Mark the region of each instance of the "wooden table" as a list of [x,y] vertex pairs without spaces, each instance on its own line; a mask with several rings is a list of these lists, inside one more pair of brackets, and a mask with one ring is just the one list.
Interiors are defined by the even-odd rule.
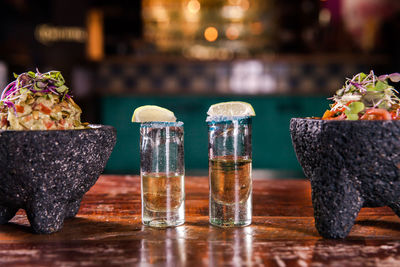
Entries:
[[253,224],[249,227],[230,229],[222,229],[208,225],[208,180],[204,177],[186,177],[186,222],[183,226],[158,230],[141,225],[140,206],[140,179],[136,176],[101,176],[98,182],[85,196],[77,217],[66,221],[64,227],[60,232],[50,235],[37,235],[30,232],[29,225],[24,212],[20,211],[10,224],[0,226],[0,266],[122,266],[154,264],[160,266],[211,266],[215,265],[236,266],[264,265],[271,266],[391,266],[400,265],[400,219],[388,208],[363,209],[349,237],[344,240],[326,240],[321,238],[314,227],[313,211],[311,203],[311,192],[309,182],[302,180],[254,180],[254,207]]

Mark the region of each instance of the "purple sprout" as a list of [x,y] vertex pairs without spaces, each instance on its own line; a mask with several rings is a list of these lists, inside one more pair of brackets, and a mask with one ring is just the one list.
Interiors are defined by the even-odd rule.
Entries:
[[363,86],[364,85],[357,82],[350,81],[350,84],[354,86],[358,89],[359,89],[361,93],[363,93],[367,92],[367,89]]
[[388,78],[393,82],[398,83],[396,82],[400,82],[400,73],[394,73],[390,74],[380,75],[378,78],[378,80],[383,81],[387,80]]
[[68,93],[68,88],[64,84],[65,81],[60,72],[56,71],[52,71],[44,73],[40,73],[38,69],[36,69],[36,73],[30,71],[19,75],[14,74],[16,80],[15,80],[6,86],[1,95],[0,100],[5,106],[9,108],[13,108],[16,114],[15,104],[12,102],[20,97],[14,94],[18,92],[22,89],[26,89],[34,93],[42,93],[47,94],[51,93],[62,97],[62,99],[67,98],[72,98]]

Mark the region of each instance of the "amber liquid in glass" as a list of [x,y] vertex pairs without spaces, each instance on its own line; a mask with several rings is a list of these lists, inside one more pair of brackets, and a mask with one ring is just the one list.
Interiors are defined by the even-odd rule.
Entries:
[[233,157],[219,157],[214,159],[210,160],[211,176],[212,197],[216,202],[229,205],[234,203],[247,201],[249,195],[251,190],[251,165],[252,163],[250,159],[246,159],[240,158],[235,160]]
[[[241,209],[247,209],[249,205],[247,205],[250,200],[251,203],[252,181],[251,177],[252,163],[251,159],[241,157],[225,156],[212,158],[209,163],[210,172],[210,209],[211,211],[210,222],[215,225],[222,226],[235,226],[248,225],[251,220],[251,210],[250,213],[250,220],[247,216],[248,212],[241,212]],[[242,218],[241,214],[245,214],[245,218]]]
[[[142,201],[143,209],[143,220],[145,224],[157,227],[162,227],[167,224],[175,219],[177,213],[183,212],[184,204],[184,190],[183,186],[184,182],[184,175],[158,173],[156,174],[150,173],[142,175],[142,187],[143,197]],[[157,220],[151,218],[161,218]],[[178,220],[177,225],[181,224]]]

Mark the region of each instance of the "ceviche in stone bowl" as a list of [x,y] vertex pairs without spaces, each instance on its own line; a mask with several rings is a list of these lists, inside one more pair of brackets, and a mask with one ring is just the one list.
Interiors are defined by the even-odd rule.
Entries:
[[387,75],[376,76],[372,71],[368,74],[360,73],[346,80],[345,85],[330,99],[334,102],[321,118],[312,117],[308,118],[293,118],[290,123],[290,129],[292,141],[296,155],[305,175],[311,182],[315,222],[317,230],[323,237],[332,238],[343,238],[348,235],[361,208],[370,207],[388,206],[400,217],[400,122],[399,117],[400,100],[394,85],[400,81],[400,74],[396,73]]
[[388,81],[395,83],[400,82],[400,74],[396,73],[385,75],[376,76],[372,70],[369,74],[361,73],[357,74],[351,79],[347,79],[344,86],[336,92],[336,93],[331,99],[335,103],[331,104],[331,109],[326,110],[322,118],[324,120],[400,120],[400,99],[397,94],[398,92]]
[[16,80],[12,82],[2,91],[0,104],[0,224],[8,223],[20,208],[25,210],[34,233],[52,233],[61,229],[65,218],[74,217],[77,213],[83,196],[97,180],[108,160],[116,141],[116,131],[112,126],[94,125],[81,122],[81,109],[73,100],[63,77],[59,71],[52,71],[44,73],[38,71],[23,73],[15,76]]
[[69,94],[69,88],[65,85],[65,81],[62,75],[59,71],[52,71],[44,73],[30,71],[19,75],[14,74],[16,80],[12,82],[3,90],[0,100],[0,129],[7,130],[53,130],[76,129],[83,129],[87,124],[82,124],[80,120],[82,111]]

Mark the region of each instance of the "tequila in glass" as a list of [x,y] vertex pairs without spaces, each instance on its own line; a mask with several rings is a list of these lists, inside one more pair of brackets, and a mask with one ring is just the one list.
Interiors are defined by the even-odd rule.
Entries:
[[[158,217],[162,218],[164,217],[173,216],[180,213],[179,210],[184,208],[184,176],[177,174],[152,173],[142,175],[143,206],[143,220],[151,222],[151,218]],[[175,220],[172,217],[166,220]]]
[[217,203],[224,205],[233,205],[236,203],[243,203],[248,201],[252,188],[251,169],[251,159],[241,158],[234,159],[232,156],[221,156],[210,160],[209,166],[210,166],[212,200]]
[[210,201],[210,223],[214,225],[223,227],[242,226],[251,224],[252,212],[252,179],[251,174],[252,170],[251,149],[251,118],[246,117],[234,120],[222,121],[212,121],[208,123],[209,127],[209,167]]
[[184,190],[184,168],[183,145],[183,123],[167,123],[153,122],[151,123],[143,123],[141,127],[141,175],[142,215],[142,222],[146,225],[156,227],[167,227],[180,225],[184,223],[184,201],[185,197]]

